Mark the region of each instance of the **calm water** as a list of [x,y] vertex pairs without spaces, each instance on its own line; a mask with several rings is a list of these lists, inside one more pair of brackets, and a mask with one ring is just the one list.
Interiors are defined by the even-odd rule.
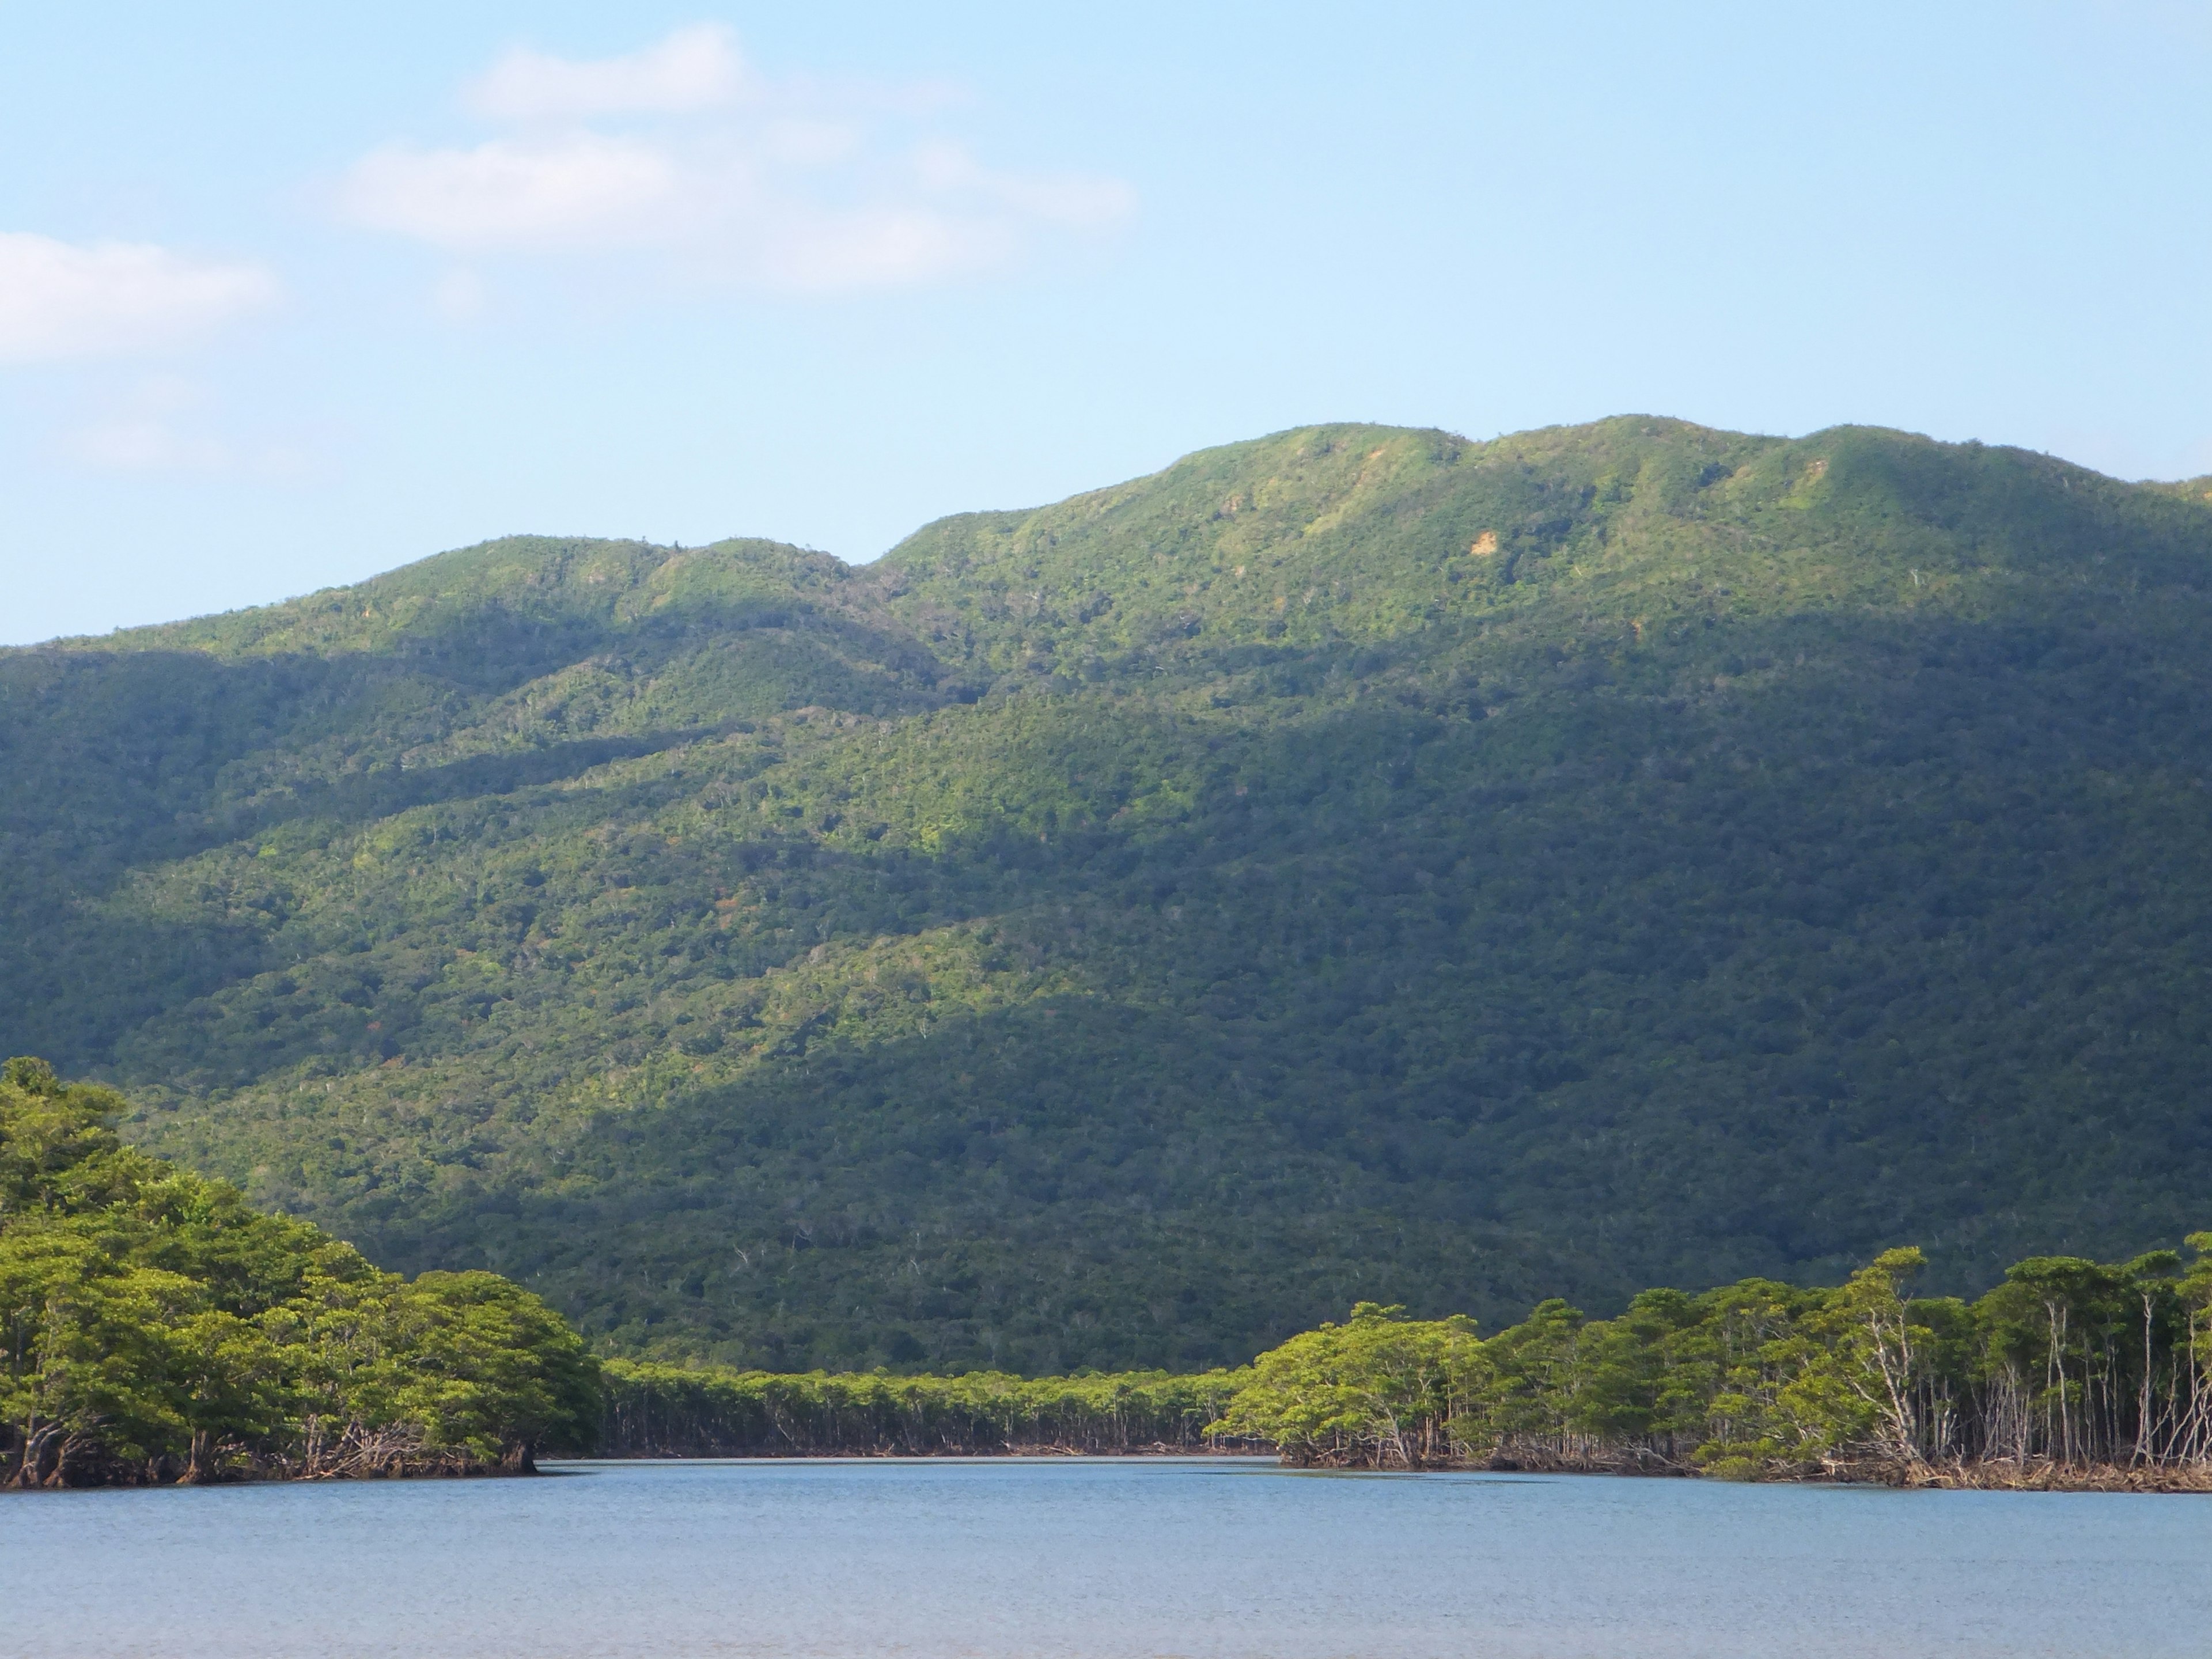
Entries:
[[597,1464],[549,1480],[33,1495],[0,1498],[0,1650],[31,1659],[56,1656],[618,1656],[734,1655],[1391,1656],[2188,1656],[2212,1654],[2212,1498],[1880,1492],[1649,1480],[1459,1475],[1334,1478],[1231,1461],[992,1462]]

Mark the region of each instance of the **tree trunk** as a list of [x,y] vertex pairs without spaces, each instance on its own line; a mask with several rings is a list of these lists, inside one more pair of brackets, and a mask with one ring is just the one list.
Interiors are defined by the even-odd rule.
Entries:
[[186,1467],[181,1483],[191,1486],[207,1484],[212,1480],[210,1453],[211,1437],[207,1430],[196,1428],[191,1434]]

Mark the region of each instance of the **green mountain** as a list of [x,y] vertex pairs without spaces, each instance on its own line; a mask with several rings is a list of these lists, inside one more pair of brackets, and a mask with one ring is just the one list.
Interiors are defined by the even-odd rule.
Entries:
[[136,1139],[337,1231],[398,1268],[486,1267],[525,1281],[616,1348],[775,1366],[1186,1366],[1237,1360],[1359,1299],[1504,1321],[1553,1292],[1607,1312],[1643,1285],[1826,1275],[1897,1242],[1926,1245],[1939,1288],[1976,1289],[2030,1250],[2122,1255],[2202,1224],[2212,1161],[2211,483],[2129,486],[2039,455],[1846,428],[1789,442],[1631,417],[1475,444],[1437,432],[1328,426],[1226,447],[1049,508],[941,520],[869,568],[758,541],[694,549],[519,538],[436,557],[356,587],[204,621],[0,653],[0,1047],[127,1087]]

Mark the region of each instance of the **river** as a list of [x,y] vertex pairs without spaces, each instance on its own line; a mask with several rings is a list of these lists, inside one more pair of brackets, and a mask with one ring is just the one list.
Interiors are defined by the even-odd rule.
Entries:
[[1580,1477],[1306,1474],[1244,1459],[573,1463],[542,1480],[337,1484],[0,1496],[0,1649],[25,1659],[90,1656],[596,1659],[647,1656],[879,1656],[1133,1659],[1172,1655],[1254,1658],[1777,1659],[1790,1656],[2200,1659],[2212,1648],[2212,1497],[1936,1492]]

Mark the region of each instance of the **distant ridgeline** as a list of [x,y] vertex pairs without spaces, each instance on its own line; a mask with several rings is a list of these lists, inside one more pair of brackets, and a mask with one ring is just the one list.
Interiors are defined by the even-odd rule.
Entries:
[[1700,1294],[1650,1290],[1614,1320],[1593,1322],[1557,1299],[1486,1340],[1467,1318],[1411,1322],[1397,1309],[1361,1304],[1346,1322],[1297,1335],[1237,1371],[1073,1377],[786,1376],[612,1361],[605,1370],[605,1448],[631,1455],[924,1454],[1035,1449],[1097,1453],[1272,1448],[1296,1466],[1414,1468],[1446,1466],[1936,1484],[2212,1488],[2212,1233],[2188,1241],[2195,1259],[2161,1250],[2117,1267],[2052,1256],[2016,1263],[2000,1286],[1975,1302],[1907,1297],[1922,1253],[1892,1249],[1838,1289],[1810,1289],[1756,1279]]
[[2041,455],[1848,428],[1785,441],[1637,416],[1476,443],[1433,430],[1322,426],[1192,455],[1158,474],[1040,509],[948,518],[865,568],[766,541],[696,547],[516,537],[258,611],[0,653],[0,1044],[129,1090],[126,1139],[331,1229],[393,1268],[486,1268],[538,1291],[605,1352],[776,1370],[1065,1372],[1231,1365],[1364,1300],[1504,1324],[1552,1293],[1611,1315],[1643,1285],[1838,1279],[1893,1244],[1924,1244],[1930,1289],[1978,1292],[2031,1250],[2125,1257],[2201,1225],[2212,1157],[2212,484],[2130,485]]
[[574,1334],[534,1296],[489,1273],[426,1273],[408,1284],[308,1224],[253,1212],[231,1187],[183,1171],[118,1143],[109,1124],[124,1103],[105,1088],[62,1085],[44,1062],[17,1058],[0,1071],[0,1486],[27,1487],[529,1469],[538,1450],[587,1446],[600,1403],[596,1366]]

